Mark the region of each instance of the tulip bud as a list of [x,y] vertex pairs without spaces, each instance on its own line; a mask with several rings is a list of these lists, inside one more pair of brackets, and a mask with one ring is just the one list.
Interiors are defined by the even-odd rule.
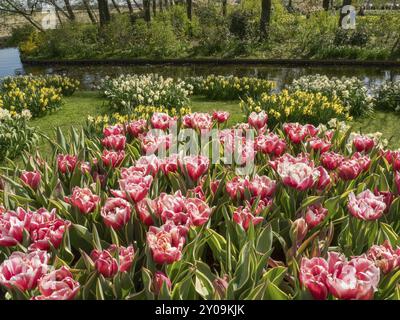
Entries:
[[298,244],[302,242],[306,236],[308,231],[308,227],[306,222],[304,218],[299,218],[293,222],[290,230],[290,234],[292,242]]
[[221,299],[225,297],[227,289],[228,289],[228,276],[226,275],[222,278],[216,278],[213,282],[213,284],[216,295],[218,295]]

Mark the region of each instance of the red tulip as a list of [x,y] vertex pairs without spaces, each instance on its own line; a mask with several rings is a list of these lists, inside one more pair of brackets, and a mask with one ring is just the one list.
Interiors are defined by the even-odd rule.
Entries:
[[269,177],[265,176],[259,176],[257,175],[250,181],[249,185],[249,189],[253,196],[258,197],[258,196],[262,199],[267,198],[265,197],[270,197],[275,193],[276,189],[276,182],[275,180],[271,180]]
[[319,168],[318,166],[315,170],[319,172],[319,177],[315,185],[318,190],[323,190],[328,187],[331,183],[331,178],[327,171],[321,166]]
[[362,220],[370,221],[378,219],[382,216],[386,208],[386,204],[385,204],[383,196],[375,196],[370,190],[366,190],[356,196],[352,191],[349,196],[348,209],[351,214],[355,217]]
[[282,126],[285,132],[289,137],[290,141],[295,144],[298,144],[305,140],[308,137],[313,137],[318,133],[319,129],[309,124],[305,125],[304,126],[298,123],[286,123]]
[[388,150],[384,152],[383,155],[389,163],[390,164],[393,166],[393,170],[398,171],[400,170],[400,151],[394,151]]
[[133,263],[133,261],[135,256],[135,252],[133,246],[131,245],[127,247],[112,245],[111,245],[108,250],[113,254],[115,254],[115,252],[118,252],[119,267],[119,271],[122,272],[129,272]]
[[334,170],[343,162],[344,158],[343,156],[337,153],[333,152],[326,152],[321,155],[321,162],[324,167],[328,170]]
[[91,170],[91,166],[89,162],[81,162],[81,166],[80,166],[82,174],[90,174]]
[[315,257],[310,259],[306,258],[302,258],[301,262],[300,271],[300,280],[301,284],[309,290],[314,299],[319,300],[325,300],[328,295],[328,289],[326,285],[326,280],[328,273],[328,264],[326,260],[318,257]]
[[105,137],[119,135],[123,135],[124,133],[124,129],[122,125],[115,125],[113,126],[109,126],[104,128],[103,130],[103,134]]
[[362,257],[356,257],[348,261],[339,261],[335,263],[332,271],[327,277],[327,285],[332,295],[339,299],[351,300],[368,300],[372,299],[379,283],[380,276],[380,272],[373,262],[369,260],[365,257],[361,256]]
[[131,208],[129,202],[123,199],[119,198],[108,198],[105,204],[101,210],[101,215],[103,218],[105,224],[109,227],[116,229],[120,229],[129,222],[131,214]]
[[258,225],[259,223],[263,222],[264,218],[262,217],[254,216],[252,213],[250,208],[246,207],[238,207],[233,214],[233,220],[245,230],[247,231],[251,224],[254,226]]
[[194,226],[200,226],[206,223],[209,219],[211,214],[211,210],[207,203],[200,199],[196,198],[187,198],[185,202],[185,209],[189,214],[190,224]]
[[178,154],[173,154],[168,157],[160,161],[160,165],[161,169],[165,175],[168,175],[170,173],[172,173],[177,172],[178,168]]
[[141,201],[137,202],[135,207],[140,219],[145,225],[149,226],[154,224],[152,216],[150,212],[150,210],[152,210],[154,215],[157,209],[157,205],[156,202],[150,199],[146,198]]
[[226,296],[226,294],[229,284],[228,280],[229,280],[228,276],[226,274],[223,278],[217,277],[213,282],[213,286],[216,294],[222,299]]
[[203,130],[210,130],[212,127],[213,123],[211,115],[207,113],[199,113],[198,112],[194,113],[185,115],[182,119],[183,125],[188,128]]
[[79,282],[75,281],[71,272],[64,266],[59,269],[53,271],[43,277],[39,282],[38,286],[40,291],[42,295],[34,297],[33,300],[73,300],[77,294],[79,290],[80,286]]
[[142,119],[139,119],[139,120],[131,122],[127,124],[127,129],[129,133],[131,136],[136,138],[140,136],[139,135],[144,133],[145,132],[147,128],[147,124],[146,120]]
[[153,177],[149,175],[147,176],[132,175],[120,180],[119,181],[120,190],[111,190],[111,193],[116,197],[127,199],[127,194],[131,200],[136,203],[144,199],[147,195],[150,189],[153,179]]
[[34,190],[36,190],[38,187],[40,183],[41,179],[41,175],[39,171],[30,171],[32,172],[27,171],[23,171],[20,177],[24,184],[29,186],[30,187]]
[[220,180],[214,180],[210,182],[210,187],[213,194],[215,195],[218,190],[219,186],[221,182]]
[[390,208],[395,197],[395,196],[392,192],[388,191],[380,191],[376,188],[374,191],[375,196],[383,196],[383,200],[386,205],[386,208],[385,213],[389,212]]
[[384,273],[386,274],[390,272],[394,269],[400,267],[400,256],[393,249],[389,241],[385,239],[385,242],[381,245],[373,245],[368,251],[366,255],[369,260],[373,261],[378,268]]
[[214,111],[212,116],[213,120],[217,121],[219,123],[223,123],[227,121],[230,116],[229,112],[221,111]]
[[306,236],[308,232],[308,226],[304,218],[299,218],[294,221],[293,221],[290,232],[292,238],[291,238],[294,243],[299,244],[303,241]]
[[400,171],[396,171],[395,174],[395,184],[397,189],[397,193],[400,194]]
[[315,204],[307,207],[305,213],[305,220],[309,228],[313,228],[320,224],[325,218],[328,214],[328,210],[325,208],[320,204]]
[[253,112],[249,115],[248,119],[248,123],[253,127],[258,130],[259,130],[265,127],[267,123],[268,119],[268,115],[263,111],[259,113]]
[[371,151],[374,148],[375,144],[373,139],[366,136],[363,136],[359,135],[354,138],[353,143],[355,147],[358,152],[363,152],[363,151],[367,153]]
[[279,163],[277,167],[277,171],[281,178],[284,184],[299,191],[303,191],[312,188],[318,181],[320,177],[320,172],[307,163],[300,162],[296,163],[286,162]]
[[182,158],[184,159],[179,159],[179,164],[182,171],[188,174],[192,181],[196,181],[204,174],[208,171],[209,166],[210,162],[208,158],[204,156],[186,156]]
[[93,261],[95,265],[96,270],[106,278],[110,278],[117,274],[118,270],[118,265],[117,261],[113,256],[109,250],[104,250],[102,251],[95,249],[91,252],[90,256]]
[[153,154],[161,150],[167,151],[169,148],[171,144],[172,138],[172,134],[168,134],[160,133],[155,134],[154,132],[149,132],[145,134],[140,136],[139,137],[141,141],[141,145],[143,152],[147,155]]
[[105,147],[107,149],[117,151],[121,151],[125,149],[126,141],[126,137],[123,135],[111,135],[106,137],[101,141],[104,148]]
[[37,250],[35,249],[44,250],[50,250],[50,243],[54,248],[58,248],[61,244],[64,234],[71,225],[70,221],[59,219],[55,219],[40,225],[36,228],[31,227],[30,232],[30,236],[33,243],[29,246],[29,250]]
[[138,159],[135,164],[136,169],[143,169],[144,174],[142,175],[149,175],[156,176],[160,168],[160,165],[161,161],[154,154],[147,156],[143,156]]
[[248,179],[237,176],[230,181],[226,183],[226,190],[232,199],[244,199],[245,195],[245,191],[249,189],[250,185],[250,183]]
[[77,156],[69,155],[63,155],[59,154],[57,157],[57,162],[59,171],[63,174],[65,174],[68,172],[73,172],[75,168],[78,161],[78,160]]
[[12,211],[7,211],[6,212],[4,208],[4,212],[0,214],[0,247],[11,247],[16,245],[22,242],[23,238],[23,232],[26,225],[29,221],[29,217],[25,215],[21,215],[16,212]]
[[353,160],[357,161],[360,166],[360,167],[363,172],[367,172],[369,169],[371,162],[371,160],[367,155],[363,156],[359,153],[357,152],[352,155],[351,160]]
[[286,149],[286,144],[285,140],[279,138],[279,136],[273,133],[269,133],[268,135],[259,135],[256,137],[255,144],[256,150],[262,152],[262,153],[277,156],[281,156]]
[[172,285],[171,281],[164,273],[160,271],[156,271],[153,278],[153,290],[156,295],[158,295],[159,294],[161,290],[163,285],[165,284],[166,288],[169,290],[171,290]]
[[170,264],[181,259],[182,254],[182,250],[185,243],[185,238],[182,232],[183,229],[176,226],[172,224],[166,224],[161,227],[157,228],[151,225],[147,234],[147,243],[152,253],[153,259],[155,263],[162,264]]
[[103,150],[103,153],[101,157],[103,162],[106,167],[110,167],[115,168],[119,166],[121,164],[125,157],[125,153],[122,149],[122,151],[113,151]]
[[355,160],[343,160],[341,164],[339,165],[338,170],[339,177],[344,180],[347,181],[356,179],[361,173],[362,169],[359,163]]
[[317,137],[314,137],[310,139],[309,138],[308,143],[311,148],[312,149],[317,152],[318,151],[322,154],[328,151],[329,151],[330,147],[331,147],[331,143]]
[[90,189],[86,188],[74,187],[73,192],[73,193],[70,197],[65,199],[66,201],[74,207],[78,208],[81,213],[86,214],[93,212],[96,208],[100,200],[99,196],[93,194]]
[[150,120],[151,124],[154,129],[158,129],[165,130],[172,126],[176,123],[176,119],[172,117],[165,113],[153,113],[153,114]]
[[0,266],[0,284],[1,284],[9,288],[15,287],[22,291],[32,290],[37,287],[38,281],[43,275],[47,273],[49,256],[45,251],[36,251],[25,253],[14,251]]

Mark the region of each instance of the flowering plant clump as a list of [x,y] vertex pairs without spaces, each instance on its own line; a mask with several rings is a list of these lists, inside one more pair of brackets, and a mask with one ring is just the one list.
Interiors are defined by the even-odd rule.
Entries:
[[189,97],[192,93],[193,87],[180,79],[165,78],[156,74],[150,74],[146,75],[122,75],[114,79],[107,77],[101,80],[100,89],[108,100],[112,109],[121,112],[130,112],[138,106],[142,105],[160,107],[164,107],[169,109],[174,108],[180,109],[189,105]]
[[243,99],[247,97],[256,98],[260,97],[264,93],[270,93],[276,86],[275,82],[258,78],[248,77],[221,76],[210,75],[204,78],[200,77],[187,78],[189,83],[193,84],[195,94],[203,95],[212,100],[234,100],[242,98]]
[[369,114],[373,111],[373,105],[374,105],[372,96],[368,94],[368,91],[363,82],[359,79],[355,77],[330,78],[326,76],[316,75],[304,76],[294,80],[288,89],[290,92],[301,91],[316,93],[320,93],[327,97],[331,100],[337,98],[352,116],[359,116]]
[[386,81],[380,86],[375,90],[375,104],[378,109],[389,111],[400,111],[400,81]]
[[71,96],[79,87],[80,83],[79,81],[65,76],[57,75],[28,75],[26,76],[9,77],[2,79],[0,87],[0,91],[8,91],[12,89],[19,88],[23,91],[30,86],[41,88],[47,88],[51,87],[60,91],[63,96]]
[[7,157],[8,158],[13,159],[20,155],[24,151],[29,151],[36,144],[38,137],[34,129],[28,126],[28,121],[31,117],[29,110],[24,110],[19,114],[15,112],[10,112],[0,107],[0,163]]
[[71,129],[69,134],[57,129],[54,158],[44,159],[38,153],[23,158],[24,168],[10,162],[9,167],[1,169],[0,208],[0,283],[4,299],[281,299],[399,299],[400,271],[400,152],[387,148],[377,135],[368,136],[351,133],[349,127],[342,122],[331,120],[328,126],[288,122],[271,129],[268,112],[252,113],[246,122],[232,128],[222,127],[229,115],[198,113],[176,116],[155,112],[147,118],[129,119],[102,127],[101,131]]
[[268,113],[270,118],[273,123],[291,122],[314,123],[312,124],[327,123],[331,118],[336,118],[342,120],[351,120],[350,116],[343,105],[338,98],[331,99],[320,93],[313,93],[301,91],[290,92],[285,89],[279,93],[270,95],[262,93],[259,99],[248,98],[241,101],[240,106],[243,111],[247,114],[254,112],[260,112],[263,110]]

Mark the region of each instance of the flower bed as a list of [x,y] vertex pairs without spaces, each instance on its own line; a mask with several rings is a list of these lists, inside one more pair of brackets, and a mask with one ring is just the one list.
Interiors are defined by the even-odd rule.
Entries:
[[37,141],[37,136],[34,129],[28,126],[28,120],[30,119],[31,115],[29,111],[25,110],[20,114],[12,113],[4,109],[0,109],[0,164],[6,157],[12,159],[13,159],[20,155],[24,151],[30,151]]
[[274,89],[276,84],[272,81],[256,78],[248,77],[220,76],[210,75],[204,78],[202,77],[195,77],[189,78],[186,80],[194,86],[194,94],[203,95],[212,100],[232,100],[243,99],[247,97],[250,97],[255,99],[259,97],[263,94],[271,93],[272,89]]
[[287,90],[282,90],[279,94],[262,94],[259,99],[248,98],[241,101],[240,106],[243,111],[247,114],[254,112],[260,112],[264,110],[270,117],[272,123],[275,124],[289,121],[290,122],[313,123],[311,124],[326,123],[333,118],[344,120],[352,119],[346,109],[338,98],[334,98],[330,99],[326,96],[320,93],[313,93],[300,91],[290,92]]
[[139,105],[162,107],[169,109],[174,108],[180,109],[189,105],[189,97],[192,92],[192,86],[179,79],[175,80],[171,78],[167,78],[154,74],[146,75],[122,75],[114,79],[107,77],[103,79],[100,85],[100,89],[108,100],[111,108],[119,112],[130,112]]
[[63,96],[71,96],[79,87],[80,83],[79,81],[65,76],[55,75],[29,75],[25,76],[10,77],[3,79],[0,85],[0,91],[7,91],[11,89],[20,88],[22,91],[30,86],[34,86],[40,88],[47,88],[52,87],[59,90]]
[[386,81],[380,86],[376,89],[375,98],[375,104],[377,108],[382,110],[389,111],[400,111],[400,81]]
[[78,87],[79,82],[65,77],[57,76],[20,76],[5,78],[0,84],[0,107],[8,110],[14,113],[20,113],[24,110],[29,110],[34,118],[45,115],[49,112],[57,110],[62,107],[62,95],[72,95]]
[[[238,124],[235,128],[222,129],[229,115],[221,112],[187,114],[181,118],[155,112],[147,119],[115,119],[118,124],[113,125],[109,122],[97,136],[88,136],[74,129],[67,135],[58,130],[54,146],[56,157],[48,162],[38,157],[26,159],[24,170],[11,167],[2,173],[3,186],[0,199],[4,202],[0,212],[0,283],[7,292],[6,299],[303,299],[397,299],[399,273],[400,153],[386,149],[384,142],[376,135],[367,136],[351,133],[349,127],[338,121],[329,122],[328,127],[286,123],[269,132],[267,113],[251,113],[247,123]],[[183,129],[191,129],[191,147],[213,128],[220,128],[215,137],[221,144],[216,153],[233,151],[242,156],[230,163],[226,156],[216,161],[212,156],[174,153],[174,134],[166,129],[171,126],[180,128],[182,146],[188,136]],[[172,153],[162,156],[163,146]],[[210,149],[207,142],[202,151]]]
[[371,114],[373,110],[373,98],[368,93],[367,89],[362,81],[355,77],[348,78],[344,77],[340,78],[328,78],[327,76],[315,75],[310,76],[304,76],[293,81],[293,82],[288,88],[289,92],[299,91],[303,91],[315,93],[320,93],[326,96],[330,99],[339,99],[352,116],[359,116]]

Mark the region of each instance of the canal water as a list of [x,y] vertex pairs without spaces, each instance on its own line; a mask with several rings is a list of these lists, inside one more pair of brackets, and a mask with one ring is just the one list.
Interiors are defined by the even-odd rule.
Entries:
[[247,76],[253,76],[276,81],[278,89],[290,83],[295,79],[305,75],[321,74],[322,75],[341,77],[342,76],[355,76],[363,80],[367,87],[378,85],[384,80],[400,80],[400,68],[389,68],[349,66],[330,66],[318,67],[312,66],[302,67],[298,67],[255,65],[225,65],[221,66],[213,65],[187,65],[183,66],[161,65],[123,66],[114,66],[110,65],[102,66],[23,66],[21,62],[19,51],[15,48],[9,49],[0,49],[0,78],[7,76],[22,74],[63,74],[80,80],[83,89],[91,89],[95,88],[103,77],[108,76],[117,76],[123,74],[135,74],[155,73],[166,76],[179,77],[183,78],[189,76],[204,76],[209,74],[224,75]]

